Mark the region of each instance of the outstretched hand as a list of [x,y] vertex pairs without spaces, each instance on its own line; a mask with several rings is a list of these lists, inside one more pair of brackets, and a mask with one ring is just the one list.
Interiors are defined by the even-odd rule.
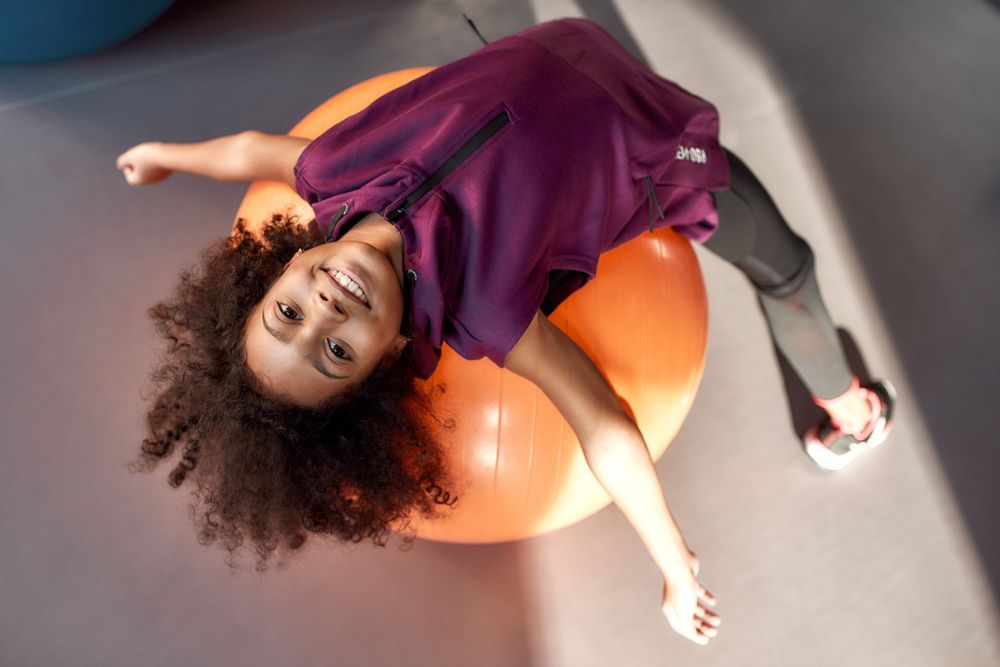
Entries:
[[144,142],[128,149],[117,158],[116,167],[123,172],[126,180],[130,185],[154,184],[163,180],[172,174],[173,170],[165,168],[160,165],[156,156],[156,142]]
[[717,603],[715,598],[697,579],[699,564],[697,556],[689,551],[687,557],[688,568],[680,568],[664,576],[664,585],[662,609],[673,629],[681,635],[700,645],[706,645],[711,638],[716,636],[721,619],[717,614],[707,609],[705,604],[713,606]]

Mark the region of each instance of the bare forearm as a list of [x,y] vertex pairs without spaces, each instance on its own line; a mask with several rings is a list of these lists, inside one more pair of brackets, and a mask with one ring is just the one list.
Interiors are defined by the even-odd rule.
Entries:
[[688,567],[683,558],[688,548],[665,500],[652,459],[641,433],[634,423],[628,422],[604,429],[603,434],[595,433],[594,438],[602,438],[598,447],[584,447],[585,457],[596,478],[609,494],[638,534],[662,573]]
[[156,160],[162,167],[180,172],[186,172],[222,181],[242,181],[247,180],[244,156],[252,130],[196,143],[174,143],[156,142]]

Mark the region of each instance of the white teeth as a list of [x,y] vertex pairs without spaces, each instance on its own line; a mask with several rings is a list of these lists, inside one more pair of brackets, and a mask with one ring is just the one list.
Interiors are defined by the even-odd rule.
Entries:
[[337,281],[352,293],[366,303],[367,303],[367,297],[361,289],[360,286],[344,274],[334,269],[331,273]]

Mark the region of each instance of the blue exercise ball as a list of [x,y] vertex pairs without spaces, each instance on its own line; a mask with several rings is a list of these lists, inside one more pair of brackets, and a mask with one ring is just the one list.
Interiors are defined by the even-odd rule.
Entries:
[[175,0],[1,0],[0,8],[0,63],[7,64],[37,63],[66,59],[98,51],[111,46],[135,34],[162,14]]

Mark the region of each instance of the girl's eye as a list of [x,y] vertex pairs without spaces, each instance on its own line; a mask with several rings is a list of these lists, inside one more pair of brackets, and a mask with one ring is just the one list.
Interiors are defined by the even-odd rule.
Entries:
[[293,309],[286,304],[277,301],[278,308],[282,315],[288,318],[294,320],[299,318],[295,317],[299,314]]
[[[348,360],[350,359],[350,357],[345,350],[333,341],[328,341],[329,346],[334,355],[341,359]],[[344,356],[337,354],[337,349],[344,353]]]

